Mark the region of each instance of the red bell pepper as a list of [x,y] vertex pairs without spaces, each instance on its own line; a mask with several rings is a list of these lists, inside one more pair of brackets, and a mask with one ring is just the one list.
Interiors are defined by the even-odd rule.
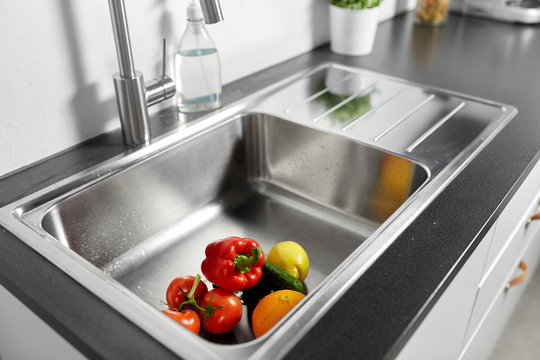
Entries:
[[229,237],[228,238],[210,243],[206,248],[205,253],[206,257],[201,264],[201,268],[202,272],[208,281],[224,289],[231,291],[239,291],[250,288],[256,285],[261,278],[262,274],[262,268],[265,262],[265,257],[261,247],[255,240],[249,238]]

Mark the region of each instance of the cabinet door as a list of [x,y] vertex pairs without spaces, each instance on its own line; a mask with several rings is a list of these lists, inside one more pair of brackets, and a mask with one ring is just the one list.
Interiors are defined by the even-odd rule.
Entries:
[[66,359],[81,360],[86,359],[82,354],[44,322],[15,297],[6,289],[0,284],[0,359]]
[[497,221],[483,276],[479,284],[479,289],[467,334],[467,341],[471,338],[492,304],[504,289],[510,272],[518,266],[525,248],[530,244],[539,225],[535,223],[529,223],[529,219],[540,210],[540,163],[537,163],[502,213]]
[[518,232],[525,232],[523,225],[527,222],[525,218],[531,213],[533,207],[536,207],[540,192],[540,161],[533,168],[502,212],[497,221],[497,227],[494,234],[491,247],[489,251],[486,272],[491,269],[508,246],[512,239],[522,235]]
[[540,224],[535,224],[535,229],[527,235],[529,245],[521,256],[517,258],[515,266],[506,274],[505,281],[501,286],[497,297],[493,301],[474,332],[471,338],[467,343],[459,360],[481,360],[487,358],[499,337],[529,282],[529,278],[525,278],[523,282],[505,290],[505,285],[511,280],[523,275],[523,269],[519,266],[523,261],[527,266],[529,274],[533,274],[540,260]]
[[493,227],[485,237],[453,280],[397,357],[398,360],[421,360],[425,359],[456,360],[461,351],[467,327],[473,306],[478,284],[482,273],[493,232]]
[[[493,301],[504,289],[510,271],[515,268],[519,262],[525,248],[530,244],[532,237],[531,233],[535,232],[538,224],[527,225],[527,220],[534,212],[539,210],[536,201],[530,205],[534,207],[527,208],[527,213],[520,212],[524,214],[517,224],[510,240],[497,257],[495,261],[487,270],[481,280],[478,287],[478,293],[467,334],[468,339],[476,329]],[[499,222],[497,222],[492,244],[496,240],[499,227]],[[540,198],[540,192],[536,197]]]

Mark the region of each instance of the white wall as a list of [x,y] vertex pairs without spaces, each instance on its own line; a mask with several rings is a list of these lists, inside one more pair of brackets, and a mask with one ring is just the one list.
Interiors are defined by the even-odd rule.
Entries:
[[[118,68],[107,0],[50,0],[46,1],[24,0],[2,0],[0,7],[0,41],[2,48],[0,59],[0,177],[10,172],[102,133],[119,127],[111,76]],[[307,51],[328,40],[327,0],[220,0],[226,21],[208,27],[220,51],[224,84]],[[161,38],[167,37],[173,51],[185,27],[185,7],[188,0],[127,0],[126,5],[136,68],[144,72],[146,80],[159,73]]]

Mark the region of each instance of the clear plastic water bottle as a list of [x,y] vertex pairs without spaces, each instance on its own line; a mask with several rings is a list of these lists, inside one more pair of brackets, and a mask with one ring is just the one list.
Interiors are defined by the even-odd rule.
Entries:
[[177,106],[179,111],[187,113],[216,109],[221,106],[221,66],[219,56],[215,45],[204,24],[200,7],[195,2],[191,1],[187,9],[188,22],[187,27],[181,39],[178,51],[175,56],[175,77],[177,88]]

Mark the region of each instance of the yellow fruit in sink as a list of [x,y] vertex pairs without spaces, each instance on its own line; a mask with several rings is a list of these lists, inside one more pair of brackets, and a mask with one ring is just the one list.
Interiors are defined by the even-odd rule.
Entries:
[[293,241],[284,241],[275,245],[267,255],[267,260],[277,266],[284,270],[291,275],[301,281],[304,281],[308,273],[309,267],[309,260],[306,252],[299,244]]

